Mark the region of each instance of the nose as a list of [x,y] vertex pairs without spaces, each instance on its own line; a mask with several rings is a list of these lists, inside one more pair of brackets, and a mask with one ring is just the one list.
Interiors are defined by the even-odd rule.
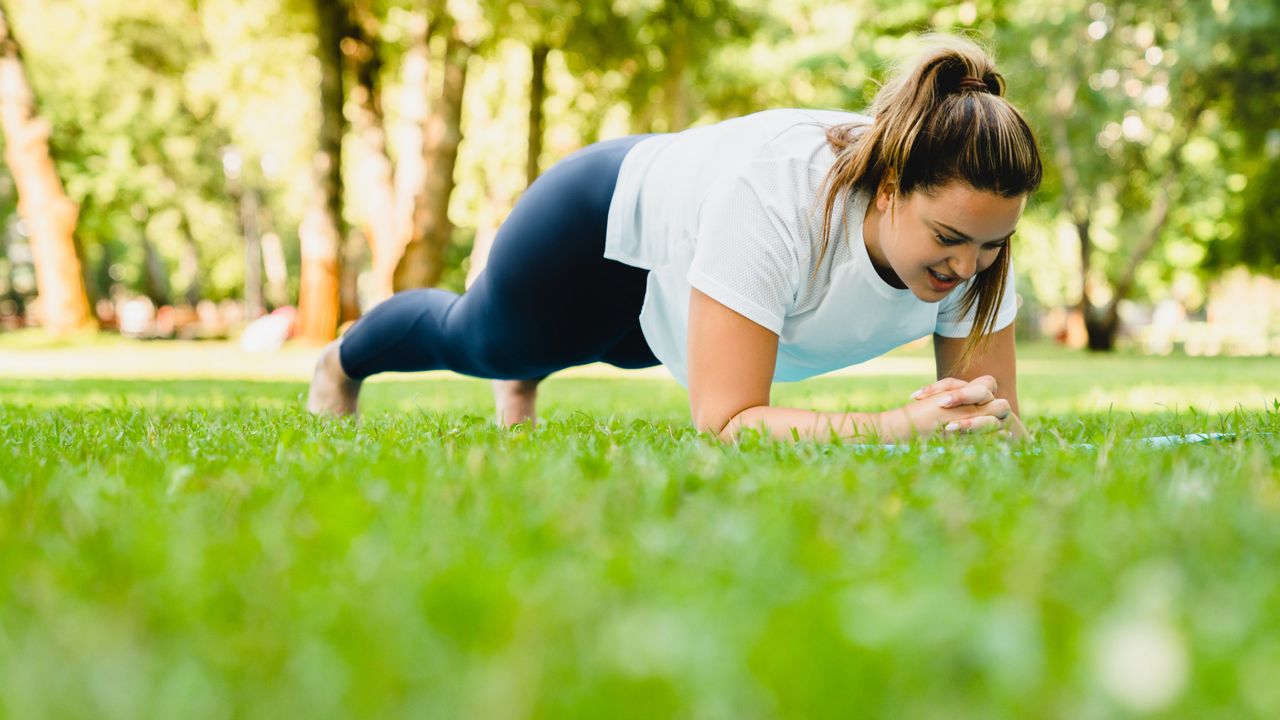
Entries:
[[950,258],[949,267],[952,274],[962,280],[967,280],[977,272],[978,258],[978,249],[969,244],[957,248],[956,253]]

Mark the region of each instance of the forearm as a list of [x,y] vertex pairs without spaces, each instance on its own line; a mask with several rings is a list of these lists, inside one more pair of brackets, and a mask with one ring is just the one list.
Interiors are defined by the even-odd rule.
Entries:
[[850,412],[846,413],[828,413],[799,409],[756,405],[736,414],[719,434],[722,439],[732,442],[743,429],[758,429],[777,439],[798,439],[830,440],[834,438],[868,441],[895,441],[909,438],[917,432],[901,408],[881,413]]

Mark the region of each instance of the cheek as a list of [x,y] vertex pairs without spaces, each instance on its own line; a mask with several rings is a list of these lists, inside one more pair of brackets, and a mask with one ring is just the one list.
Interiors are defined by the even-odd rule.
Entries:
[[889,238],[896,240],[899,234],[900,229],[894,218],[892,213],[884,213],[880,219],[880,234],[881,238]]
[[904,263],[914,263],[933,264],[946,254],[946,249],[941,247],[933,238],[930,232],[921,233],[901,224],[896,224],[891,235],[892,241],[884,244],[883,250],[887,256]]
[[979,272],[984,271],[991,267],[999,257],[999,252],[991,252],[989,253],[983,253],[979,255],[978,270]]

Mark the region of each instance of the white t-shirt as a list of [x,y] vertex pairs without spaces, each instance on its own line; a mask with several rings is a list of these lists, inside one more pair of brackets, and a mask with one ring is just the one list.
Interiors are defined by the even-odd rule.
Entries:
[[[780,336],[774,381],[795,381],[865,361],[930,333],[965,338],[972,325],[972,315],[960,317],[959,302],[970,283],[959,284],[942,302],[928,303],[885,283],[873,268],[861,234],[868,197],[862,193],[834,206],[831,242],[819,263],[817,255],[822,223],[823,181],[835,157],[824,135],[829,126],[870,120],[864,116],[839,111],[771,110],[674,134],[653,136],[636,144],[625,156],[609,210],[604,257],[651,271],[639,324],[653,353],[682,385],[687,385],[687,335],[690,292],[692,287]],[[998,310],[995,330],[1012,323],[1017,309],[1011,274]]]

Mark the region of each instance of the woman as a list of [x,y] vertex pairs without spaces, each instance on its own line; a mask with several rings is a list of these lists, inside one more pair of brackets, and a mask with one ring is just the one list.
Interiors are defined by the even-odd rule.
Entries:
[[[360,381],[376,372],[444,369],[494,379],[500,423],[533,421],[537,383],[555,370],[601,360],[626,369],[662,364],[688,389],[694,424],[728,440],[743,428],[759,428],[777,437],[902,439],[939,432],[998,430],[1019,434],[1013,328],[1015,308],[1009,242],[1030,193],[1038,187],[1043,172],[1032,131],[1004,96],[1004,82],[984,50],[966,40],[941,37],[879,90],[868,117],[833,111],[774,110],[674,134],[626,137],[593,145],[563,160],[529,187],[496,237],[487,268],[463,296],[432,289],[401,292],[372,311],[320,357],[308,404],[313,413],[354,413]],[[797,380],[867,360],[932,332],[939,381],[916,392],[908,404],[886,412],[822,413],[770,405],[771,382]]]

